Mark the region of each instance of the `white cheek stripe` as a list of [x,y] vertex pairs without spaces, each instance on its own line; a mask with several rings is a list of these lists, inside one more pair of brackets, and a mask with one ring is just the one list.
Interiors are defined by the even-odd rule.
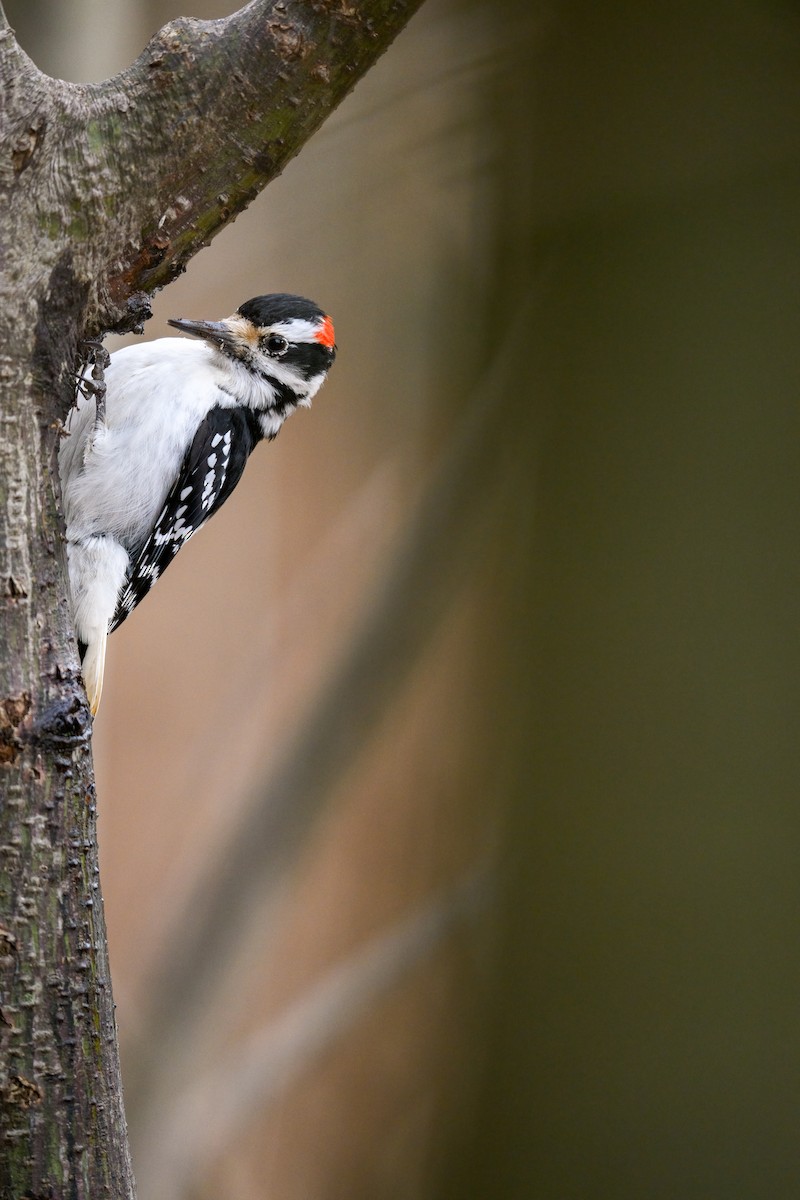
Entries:
[[294,318],[289,320],[275,323],[270,327],[271,332],[285,336],[288,340],[296,342],[313,342],[317,340],[316,335],[320,330],[320,324],[301,318]]

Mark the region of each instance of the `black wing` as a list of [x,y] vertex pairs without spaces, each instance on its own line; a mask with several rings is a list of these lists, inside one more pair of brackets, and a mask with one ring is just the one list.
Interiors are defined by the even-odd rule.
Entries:
[[248,409],[214,407],[199,427],[177,477],[151,533],[133,561],[128,578],[118,598],[116,611],[109,628],[110,633],[121,625],[171,563],[180,549],[224,503],[240,480],[247,460],[253,448],[263,436],[254,416]]

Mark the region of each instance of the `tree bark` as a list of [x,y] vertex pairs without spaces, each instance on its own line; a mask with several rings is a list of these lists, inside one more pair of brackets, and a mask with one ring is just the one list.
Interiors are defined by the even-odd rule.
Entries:
[[81,338],[136,327],[148,316],[147,295],[170,281],[282,168],[402,28],[421,0],[364,0],[356,10],[345,0],[256,0],[229,18],[213,21],[179,20],[164,27],[130,69],[99,85],[74,85],[46,77],[20,49],[0,7],[0,425],[0,1045],[0,1197],[133,1197],[134,1190],[126,1137],[97,855],[91,729],[67,606],[55,461],[61,420],[70,407]]

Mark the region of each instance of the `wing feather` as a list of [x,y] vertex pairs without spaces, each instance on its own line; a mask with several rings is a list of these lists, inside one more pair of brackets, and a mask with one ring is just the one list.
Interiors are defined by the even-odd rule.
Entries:
[[109,632],[119,627],[162,575],[185,543],[220,509],[239,481],[250,453],[262,435],[254,416],[247,409],[215,407],[211,409],[199,427],[177,477],[149,536],[134,557],[126,582],[120,592]]

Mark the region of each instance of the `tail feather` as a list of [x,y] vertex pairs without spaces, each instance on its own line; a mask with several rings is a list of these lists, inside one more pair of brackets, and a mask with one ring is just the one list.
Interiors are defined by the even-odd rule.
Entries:
[[88,644],[82,665],[82,673],[92,716],[96,715],[99,706],[102,693],[107,639],[107,634],[103,632]]
[[108,628],[116,607],[117,597],[126,577],[130,561],[127,550],[111,536],[94,535],[86,538],[69,540],[67,546],[72,613],[82,659],[82,671],[92,715],[96,714],[102,693]]

